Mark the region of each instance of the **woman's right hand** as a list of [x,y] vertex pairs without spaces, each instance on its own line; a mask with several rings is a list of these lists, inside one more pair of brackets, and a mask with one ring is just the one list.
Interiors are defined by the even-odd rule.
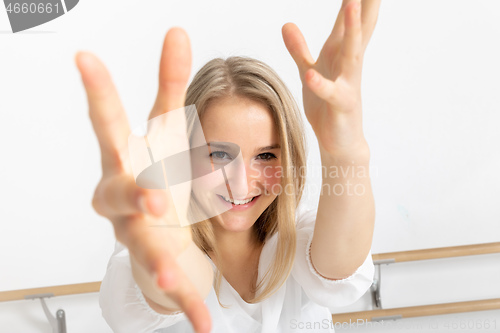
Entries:
[[[196,288],[176,262],[176,257],[192,243],[190,227],[152,227],[166,224],[165,221],[177,220],[177,214],[168,191],[145,189],[137,186],[131,168],[128,153],[128,138],[131,133],[127,117],[109,73],[104,65],[96,57],[89,53],[80,52],[76,56],[76,63],[81,75],[87,94],[90,118],[100,146],[102,162],[102,178],[96,188],[92,204],[97,213],[107,218],[112,222],[117,240],[127,247],[132,258],[142,265],[151,275],[157,278],[157,284],[178,306],[187,315],[197,332],[208,332],[210,328],[210,316],[208,310]],[[149,119],[184,106],[186,88],[191,70],[191,52],[189,39],[185,31],[179,28],[171,28],[165,38],[160,64],[158,94]]]

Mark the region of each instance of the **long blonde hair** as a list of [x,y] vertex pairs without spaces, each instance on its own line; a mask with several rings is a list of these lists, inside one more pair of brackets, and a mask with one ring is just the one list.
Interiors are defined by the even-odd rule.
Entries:
[[[246,57],[233,56],[226,59],[216,58],[205,64],[196,74],[187,90],[185,105],[195,105],[201,120],[209,103],[217,99],[229,96],[238,96],[264,103],[270,110],[278,130],[281,149],[281,166],[282,170],[281,189],[287,189],[291,186],[294,190],[292,195],[281,192],[277,197],[255,222],[253,229],[258,241],[262,244],[277,232],[277,247],[276,254],[269,269],[257,283],[254,297],[248,303],[257,303],[267,298],[282,286],[290,274],[295,257],[296,246],[295,211],[302,195],[305,181],[305,140],[303,124],[299,109],[292,95],[278,75],[266,64],[258,60]],[[194,243],[207,254],[211,252],[218,258],[218,252],[212,225],[208,219],[191,225]],[[219,264],[214,283],[217,297],[219,297],[221,278],[221,268]],[[190,119],[188,119],[188,131],[190,127]]]

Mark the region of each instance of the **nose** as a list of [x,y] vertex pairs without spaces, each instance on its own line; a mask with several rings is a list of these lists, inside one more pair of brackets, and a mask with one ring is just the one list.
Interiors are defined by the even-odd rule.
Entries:
[[239,200],[247,198],[249,194],[249,191],[253,188],[252,184],[255,180],[254,170],[251,167],[251,161],[246,161],[241,158],[236,158],[231,164],[231,165],[225,168],[227,180],[227,184],[232,195],[233,199],[239,199]]

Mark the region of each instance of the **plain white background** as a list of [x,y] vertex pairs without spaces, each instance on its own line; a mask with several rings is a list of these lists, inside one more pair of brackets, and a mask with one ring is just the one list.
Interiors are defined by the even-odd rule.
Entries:
[[[281,26],[288,21],[296,23],[304,33],[314,58],[318,54],[335,21],[341,1],[255,1],[251,2],[211,1],[109,1],[85,0],[63,17],[23,33],[12,35],[5,10],[0,7],[0,136],[2,152],[0,171],[2,177],[0,251],[0,291],[102,280],[114,242],[111,224],[93,212],[90,203],[94,187],[100,178],[100,161],[97,143],[88,118],[85,94],[72,57],[79,50],[89,50],[100,56],[112,73],[133,127],[145,120],[156,95],[158,63],[164,34],[171,26],[183,26],[191,37],[194,61],[192,74],[211,58],[244,55],[264,60],[279,73],[301,105],[301,87],[296,68],[282,41]],[[500,139],[499,48],[500,24],[497,17],[500,4],[493,0],[473,1],[405,1],[387,0],[382,3],[378,24],[365,56],[363,83],[364,129],[372,151],[372,178],[377,214],[372,252],[376,253],[499,241],[500,231],[500,187],[498,143]],[[500,297],[500,258],[496,255],[383,266],[385,307],[394,307]],[[30,300],[0,304],[0,332],[36,332],[48,329],[39,305]],[[70,331],[106,331],[106,325],[99,315],[96,295],[50,299],[54,311],[59,305],[67,310]],[[318,153],[314,136],[308,126],[310,175],[304,204],[313,208],[317,202],[320,177]],[[462,315],[456,318],[496,318],[500,327],[500,313],[496,312]],[[369,309],[369,299],[363,299],[351,309]],[[78,323],[74,314],[82,311],[92,320]],[[379,328],[357,328],[375,331]]]

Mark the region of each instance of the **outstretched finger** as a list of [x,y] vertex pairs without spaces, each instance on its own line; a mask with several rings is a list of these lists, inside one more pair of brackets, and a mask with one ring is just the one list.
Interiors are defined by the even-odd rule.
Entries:
[[361,12],[361,4],[359,0],[354,0],[346,6],[345,29],[344,38],[341,46],[342,62],[342,72],[348,77],[356,76],[361,74],[362,59],[364,50],[363,48],[362,41]]
[[308,47],[304,37],[299,29],[295,24],[291,23],[286,23],[282,28],[282,34],[285,45],[290,54],[294,60],[299,70],[301,79],[302,79],[304,74],[314,63],[314,61],[311,55]]
[[333,47],[333,46],[341,40],[344,34],[345,7],[349,2],[349,0],[343,0],[341,7],[339,10],[334,26],[326,42],[325,41],[325,46]]
[[362,19],[361,17],[363,28],[362,26],[363,32],[363,43],[365,49],[372,35],[376,25],[378,19],[378,15],[381,2],[381,0],[363,0],[362,3]]
[[184,106],[187,83],[188,83],[191,69],[192,57],[189,38],[186,32],[181,28],[176,27],[169,30],[165,37],[160,61],[159,80],[159,84],[157,96],[154,106],[150,114],[149,120],[164,113]]
[[87,95],[89,107],[89,115],[100,146],[102,159],[103,174],[108,174],[109,172],[118,171],[123,168],[123,154],[126,150],[130,129],[127,117],[114,84],[108,71],[103,63],[91,53],[83,52],[78,52],[75,57],[75,61],[80,73]]
[[[197,247],[193,242],[180,252],[177,249],[186,247],[179,242],[191,242],[182,229],[172,229],[144,227],[141,220],[134,220],[133,218],[128,220],[129,225],[127,238],[125,241],[130,251],[134,256],[130,259],[137,259],[137,263],[144,263],[144,267],[140,264],[135,267],[135,274],[144,278],[151,275],[156,276],[156,286],[160,288],[186,315],[196,331],[209,333],[211,324],[209,311],[196,287],[191,281],[182,265],[182,260],[178,261],[179,257]],[[151,295],[160,299],[151,298],[152,301],[161,304],[163,298],[153,288]]]
[[184,312],[192,324],[196,332],[210,333],[211,324],[211,317],[207,307],[199,293],[184,272],[181,270],[178,277],[181,282],[175,292],[169,294]]

